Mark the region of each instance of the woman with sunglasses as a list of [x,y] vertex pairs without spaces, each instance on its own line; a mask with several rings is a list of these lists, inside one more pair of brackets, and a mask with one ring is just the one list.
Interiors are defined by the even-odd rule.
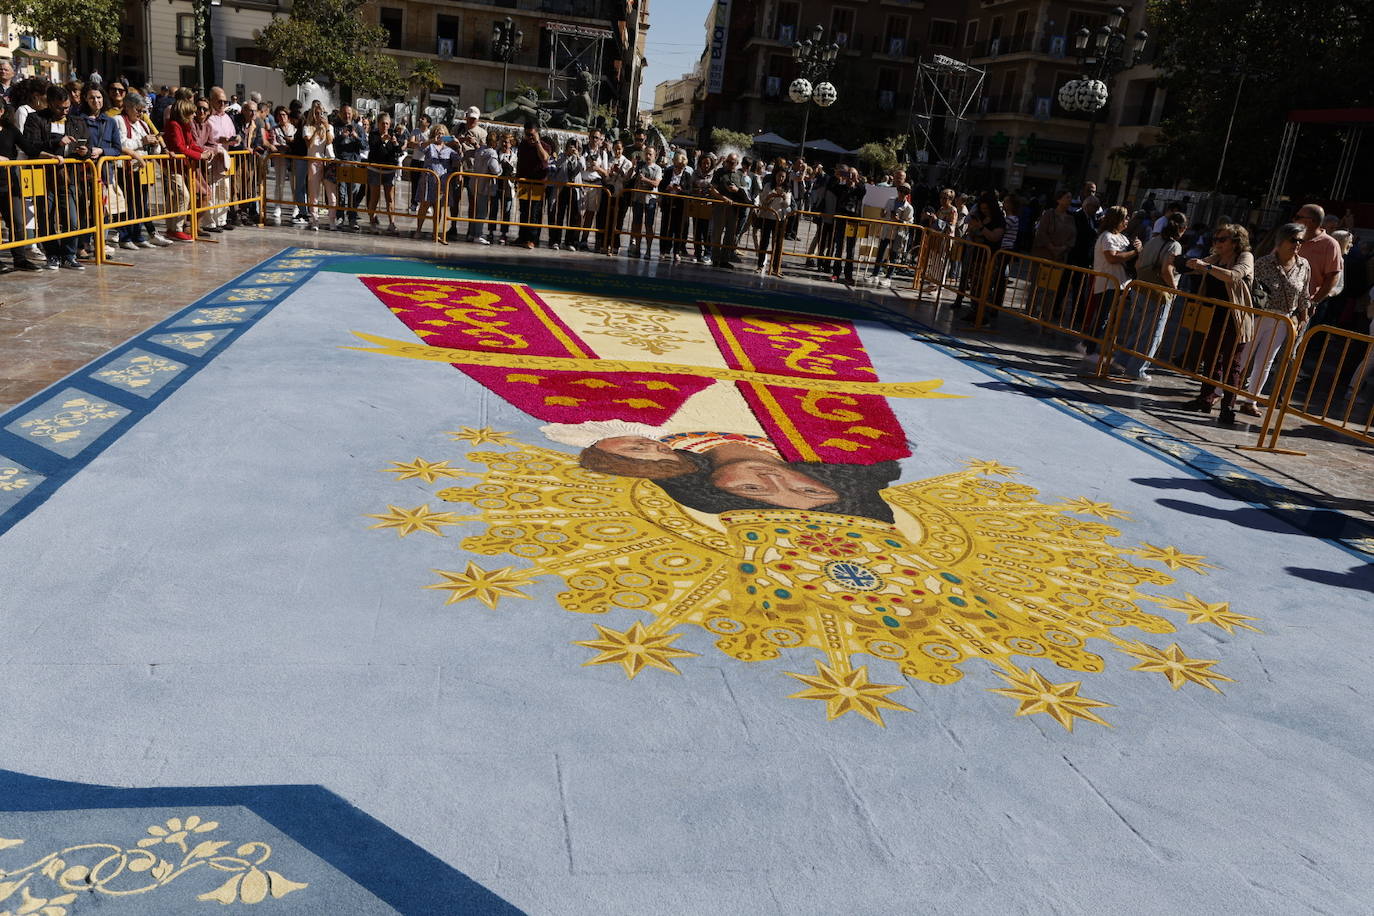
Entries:
[[[1211,322],[1204,339],[1199,360],[1199,374],[1230,386],[1220,393],[1211,381],[1203,382],[1197,396],[1180,406],[1187,410],[1209,413],[1220,395],[1221,400],[1220,421],[1228,425],[1235,422],[1235,390],[1242,386],[1242,352],[1254,335],[1254,316],[1241,310],[1219,307],[1213,309]],[[1249,308],[1252,304],[1251,288],[1255,272],[1255,261],[1250,249],[1248,230],[1237,224],[1227,223],[1219,226],[1213,237],[1212,253],[1204,259],[1192,258],[1187,263],[1187,269],[1201,275],[1200,295]]]

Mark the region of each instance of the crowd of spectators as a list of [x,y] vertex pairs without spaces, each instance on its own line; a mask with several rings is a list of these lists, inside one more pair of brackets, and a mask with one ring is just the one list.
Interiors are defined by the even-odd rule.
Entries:
[[[17,79],[8,63],[0,60],[0,160],[93,160],[102,182],[99,201],[80,171],[53,168],[40,193],[22,190],[15,174],[0,168],[0,217],[9,240],[40,239],[42,244],[10,246],[14,270],[82,269],[96,245],[91,214],[99,206],[113,229],[105,244],[130,251],[172,245],[233,231],[240,226],[291,225],[304,229],[399,234],[397,216],[411,217],[410,237],[619,255],[671,263],[692,262],[726,270],[748,265],[761,274],[780,273],[788,240],[805,269],[837,282],[891,285],[895,270],[912,271],[924,238],[936,240],[924,268],[956,288],[956,313],[973,294],[971,252],[1006,249],[1097,273],[1087,297],[1088,324],[1105,322],[1116,287],[1133,280],[1287,314],[1300,327],[1320,322],[1363,332],[1374,329],[1366,250],[1342,222],[1310,204],[1263,236],[1232,217],[1192,223],[1182,202],[1157,205],[1153,193],[1133,209],[1103,201],[1094,184],[1041,197],[915,186],[901,168],[865,177],[856,167],[655,146],[644,129],[613,138],[596,129],[556,141],[532,124],[508,130],[485,127],[475,106],[451,127],[421,115],[409,126],[344,105],[330,112],[320,102],[277,105],[253,93],[241,100],[216,87],[200,95],[187,88],[134,89],[125,78],[54,84],[39,78]],[[1281,345],[1268,322],[1251,328],[1219,317],[1207,332],[1211,353],[1233,355],[1201,369],[1258,395]],[[1258,413],[1254,401],[1205,385],[1188,407],[1208,412],[1220,396],[1223,412]],[[162,201],[150,201],[154,182],[137,179],[147,157],[166,153]],[[1167,303],[1140,347],[1152,357],[1159,346],[1169,311]],[[1128,370],[1147,380],[1149,363],[1134,359]],[[992,290],[1000,303],[1009,282],[1004,275]],[[256,193],[235,193],[265,184],[261,214]],[[200,219],[185,216],[193,191]],[[961,256],[940,239],[962,239]]]

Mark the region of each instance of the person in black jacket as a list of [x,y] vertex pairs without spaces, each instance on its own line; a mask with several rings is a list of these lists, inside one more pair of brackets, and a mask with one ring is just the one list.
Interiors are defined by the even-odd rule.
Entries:
[[[836,170],[833,188],[836,201],[833,258],[843,258],[843,274],[845,282],[852,285],[854,280],[855,247],[859,237],[860,224],[854,220],[861,219],[863,212],[863,204],[867,189],[857,170],[849,167],[839,166]],[[839,272],[839,262],[831,261],[831,281],[837,281]]]
[[[0,274],[7,273],[15,269],[33,271],[41,269],[26,256],[25,252],[29,246],[20,243],[25,236],[25,219],[21,183],[17,170],[9,168],[0,168],[0,217],[9,225],[11,250],[14,261],[14,268],[0,265]],[[37,151],[13,124],[10,115],[10,104],[0,97],[0,163],[37,158]]]
[[[45,240],[43,247],[47,257],[47,269],[63,268],[78,270],[84,269],[77,259],[79,235],[72,232],[83,224],[78,198],[79,190],[90,179],[87,170],[75,164],[44,167],[45,199],[36,202],[38,233],[40,237],[69,233],[64,238]],[[71,95],[63,86],[51,86],[46,93],[47,107],[30,114],[25,123],[23,135],[40,158],[85,160],[91,157],[91,144],[83,118],[69,114]]]

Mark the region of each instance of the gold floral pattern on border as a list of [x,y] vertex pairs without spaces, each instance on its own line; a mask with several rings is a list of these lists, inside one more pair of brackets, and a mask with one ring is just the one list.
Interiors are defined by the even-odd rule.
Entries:
[[[237,844],[230,855],[223,851],[234,842],[210,837],[221,825],[194,814],[149,826],[144,837],[131,846],[108,842],[81,843],[51,852],[26,865],[0,872],[0,916],[66,916],[80,894],[96,894],[108,897],[127,897],[156,891],[195,871],[228,873],[228,878],[218,886],[195,897],[207,902],[256,904],[307,888],[308,884],[294,881],[265,866],[274,851],[266,842],[252,841]],[[0,838],[0,850],[22,846],[24,840]]]

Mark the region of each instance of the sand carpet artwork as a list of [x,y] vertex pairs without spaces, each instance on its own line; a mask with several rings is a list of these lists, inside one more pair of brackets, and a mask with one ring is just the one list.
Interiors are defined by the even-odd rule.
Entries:
[[[221,904],[285,913],[728,912],[879,912],[923,888],[938,868],[949,900],[1016,901],[1027,912],[1074,909],[1072,885],[1031,881],[1039,866],[1009,851],[1040,843],[1106,881],[1125,859],[1148,858],[1166,906],[1224,901],[1208,911],[1263,912],[1275,893],[1342,908],[1370,842],[1356,826],[1374,812],[1360,685],[1374,600],[1357,583],[1374,541],[1356,519],[1295,511],[1273,483],[1112,410],[1055,393],[1047,382],[973,356],[897,314],[770,292],[492,263],[436,262],[290,248],[0,418],[0,729],[0,913],[195,912]],[[793,801],[764,819],[741,815],[764,799]],[[1247,879],[1261,861],[1270,889]]]

